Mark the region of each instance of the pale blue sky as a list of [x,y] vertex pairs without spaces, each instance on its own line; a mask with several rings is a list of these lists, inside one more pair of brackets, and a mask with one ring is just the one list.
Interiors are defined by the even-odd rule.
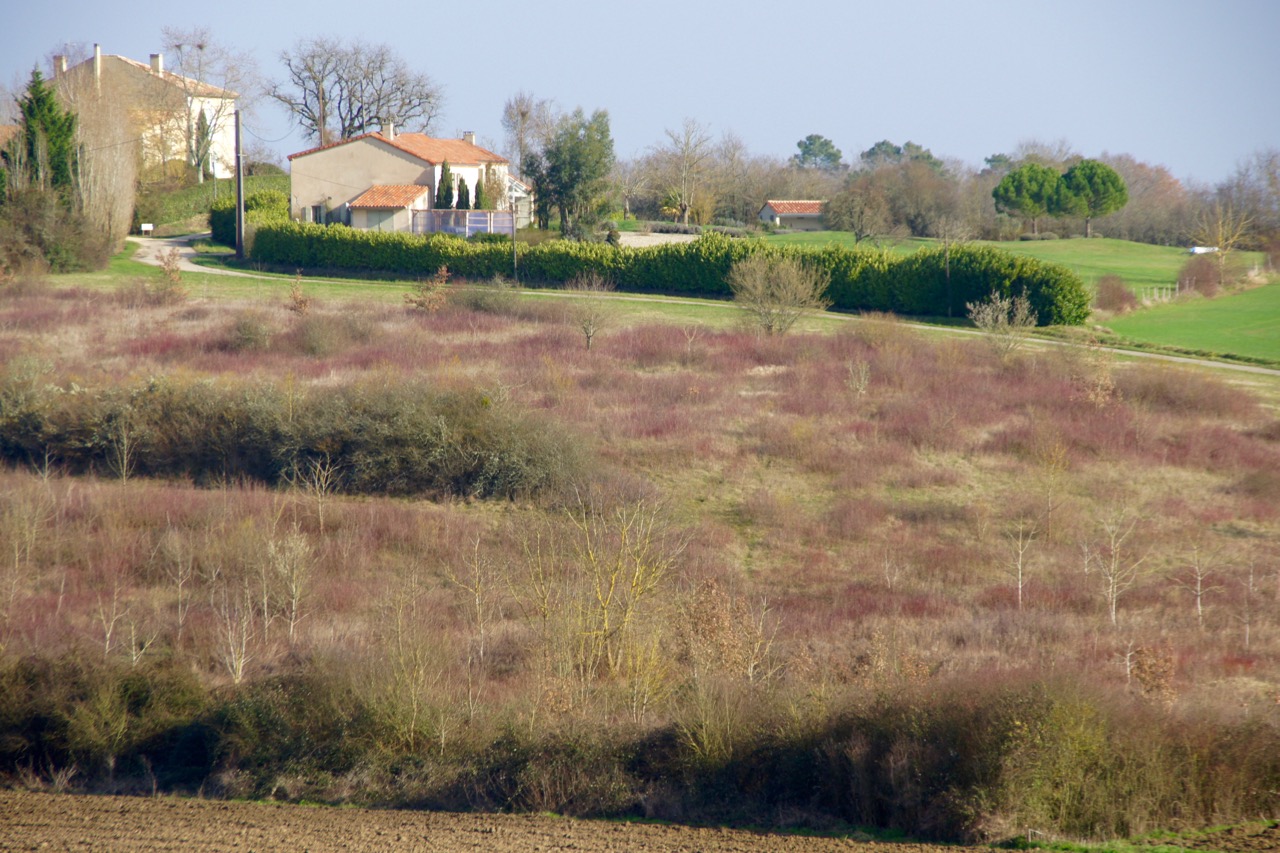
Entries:
[[[521,88],[570,108],[608,109],[619,157],[638,155],[689,117],[742,138],[753,153],[790,157],[801,138],[815,132],[831,138],[849,160],[878,140],[915,141],[939,155],[978,165],[987,154],[1010,151],[1022,140],[1065,141],[1084,156],[1121,152],[1168,167],[1179,179],[1218,182],[1258,149],[1280,147],[1280,1],[1218,0],[1214,3],[1148,0],[862,2],[858,0],[741,0],[737,2],[558,0],[387,4],[309,0],[230,0],[199,4],[65,0],[52,5],[24,3],[4,14],[0,37],[0,82],[22,84],[33,66],[64,43],[102,44],[103,51],[144,60],[159,48],[161,27],[208,26],[219,41],[254,53],[266,75],[280,76],[279,53],[304,37],[331,35],[387,43],[444,87],[447,102],[437,135],[474,130],[482,143],[501,143],[500,113],[505,100]],[[283,155],[308,146],[277,108],[264,102],[249,130]]]

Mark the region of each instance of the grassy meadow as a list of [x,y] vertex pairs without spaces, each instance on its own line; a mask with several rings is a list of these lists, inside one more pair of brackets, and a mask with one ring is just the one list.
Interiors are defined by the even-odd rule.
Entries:
[[[1143,294],[1147,288],[1172,286],[1176,284],[1179,272],[1189,257],[1185,248],[1144,244],[1106,238],[1071,238],[1045,241],[976,241],[1013,253],[1062,264],[1072,269],[1091,287],[1104,275],[1120,275],[1137,294]],[[852,247],[856,245],[852,235],[842,232],[812,232],[770,236],[768,240],[783,243],[818,247],[832,243]],[[880,245],[891,251],[909,253],[938,244],[936,240],[928,238],[906,238],[861,242],[863,246]],[[1254,252],[1239,253],[1239,262],[1250,266],[1261,262],[1263,254]]]
[[[887,318],[818,322],[780,339],[738,325],[730,306],[609,298],[579,300],[458,286],[435,311],[406,306],[407,283],[302,282],[185,275],[178,290],[124,257],[105,273],[0,284],[0,744],[0,774],[28,786],[462,809],[522,810],[837,830],[860,824],[948,840],[1008,839],[1029,829],[1059,838],[1107,838],[1270,816],[1280,807],[1280,386],[1264,377],[1245,385],[1166,365],[1125,363],[1089,350],[999,352],[982,340],[928,335]],[[588,350],[583,323],[600,329]]]
[[1280,363],[1280,283],[1273,283],[1215,299],[1193,298],[1154,306],[1107,320],[1106,325],[1120,335],[1132,340],[1226,354],[1244,354]]

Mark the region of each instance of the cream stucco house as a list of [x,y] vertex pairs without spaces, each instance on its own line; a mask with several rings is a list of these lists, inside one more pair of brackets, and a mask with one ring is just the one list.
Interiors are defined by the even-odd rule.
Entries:
[[[467,228],[468,217],[464,212],[431,214],[444,163],[448,163],[456,187],[464,179],[473,194],[487,173],[508,190],[495,206],[507,211],[512,196],[518,197],[523,186],[509,175],[508,160],[475,144],[474,134],[466,133],[459,139],[432,138],[419,133],[398,133],[389,129],[362,135],[291,155],[291,214],[298,221],[347,224],[355,228],[403,231],[450,231]],[[477,210],[469,219],[481,219]]]
[[145,173],[158,168],[162,173],[172,163],[194,165],[204,155],[206,169],[218,178],[233,177],[235,162],[234,116],[238,93],[164,70],[163,54],[151,54],[149,65],[120,55],[105,55],[97,44],[91,58],[68,68],[67,56],[54,56],[54,84],[83,120],[99,116],[98,101],[121,110],[139,146],[139,159]]

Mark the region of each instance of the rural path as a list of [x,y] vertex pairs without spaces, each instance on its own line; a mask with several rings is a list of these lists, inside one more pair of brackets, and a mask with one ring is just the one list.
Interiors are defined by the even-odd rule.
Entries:
[[129,241],[138,244],[139,248],[132,259],[153,266],[162,266],[161,254],[177,248],[180,257],[179,268],[182,272],[198,272],[240,277],[257,278],[255,274],[196,265],[192,260],[198,253],[193,247],[193,241],[212,236],[207,232],[203,234],[191,235],[184,235],[180,237],[152,237],[130,236]]
[[[140,246],[133,259],[154,266],[161,266],[160,253],[176,247],[180,253],[180,270],[249,278],[265,278],[256,274],[197,265],[191,260],[197,253],[191,241],[210,235],[205,234],[165,238],[129,237]],[[1208,359],[1147,352],[1120,348],[1100,347],[1101,351],[1137,358],[1259,375],[1280,377],[1280,369]],[[625,301],[659,302],[673,304],[698,304],[699,300],[682,299],[675,297],[644,297],[613,294],[610,298]],[[982,331],[907,322],[908,327],[937,332],[975,336],[984,335]],[[656,241],[685,241],[693,239],[687,235],[636,235],[637,237],[652,238]],[[1080,348],[1080,344],[1036,338],[1032,341],[1038,345]],[[829,316],[857,322],[859,317],[851,315],[833,314]],[[540,296],[572,295],[543,290],[538,290]]]

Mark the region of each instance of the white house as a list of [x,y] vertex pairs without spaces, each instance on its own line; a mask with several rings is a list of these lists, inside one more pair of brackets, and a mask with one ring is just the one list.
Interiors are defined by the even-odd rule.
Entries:
[[811,200],[767,200],[758,214],[759,221],[778,227],[786,227],[794,230],[813,231],[823,230],[823,201]]
[[509,176],[508,160],[475,144],[474,134],[467,133],[460,139],[438,139],[418,133],[399,133],[387,128],[290,155],[291,171],[291,214],[296,220],[327,223],[340,222],[359,228],[405,231],[454,230],[455,222],[466,228],[466,216],[422,216],[434,210],[434,202],[445,162],[449,167],[456,190],[464,179],[474,200],[477,187],[487,178],[505,190],[502,197],[485,206],[507,211],[512,195],[519,195],[523,186]]

